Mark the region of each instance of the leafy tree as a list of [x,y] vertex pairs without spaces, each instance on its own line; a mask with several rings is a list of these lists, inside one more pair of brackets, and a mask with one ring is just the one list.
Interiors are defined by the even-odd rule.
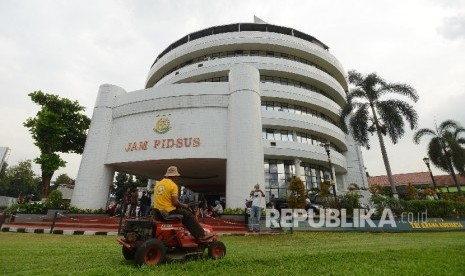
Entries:
[[379,184],[373,184],[375,185],[371,185],[369,188],[370,193],[374,195],[384,195],[384,190],[383,186],[382,186]]
[[422,137],[428,135],[434,136],[432,137],[428,145],[428,156],[433,164],[442,170],[451,174],[460,196],[462,195],[462,191],[457,179],[454,168],[461,173],[464,174],[465,158],[465,149],[460,145],[465,143],[464,138],[459,137],[462,132],[465,132],[465,128],[461,127],[460,124],[452,120],[447,120],[443,122],[434,130],[426,128],[419,129],[414,135],[413,139],[416,144],[419,144]]
[[115,200],[117,203],[121,203],[124,197],[125,191],[129,188],[137,187],[133,179],[132,175],[120,172],[117,172],[117,173],[115,177],[115,181],[112,186],[111,189],[111,194],[112,192],[115,196]]
[[4,165],[5,170],[0,179],[0,194],[6,196],[14,197],[25,196],[38,193],[38,188],[40,180],[34,173],[32,169],[32,162],[33,161],[29,160],[18,162],[18,165],[9,168]]
[[289,188],[288,204],[289,208],[294,209],[305,209],[306,204],[306,200],[307,194],[305,190],[305,186],[300,178],[293,176],[289,183],[288,190]]
[[405,126],[404,119],[412,130],[417,127],[418,116],[412,105],[406,102],[396,98],[388,98],[388,96],[400,95],[408,98],[415,102],[418,102],[419,97],[415,89],[407,84],[399,83],[388,83],[374,72],[365,76],[358,72],[351,70],[348,75],[349,83],[355,86],[347,95],[347,103],[341,111],[340,117],[341,129],[346,133],[351,132],[354,139],[362,146],[370,149],[368,133],[377,134],[379,141],[384,163],[393,195],[394,197],[398,197],[397,192],[388,157],[383,136],[388,136],[395,145],[405,132]]
[[42,176],[42,196],[47,197],[49,190],[50,182],[55,171],[65,166],[66,162],[59,157],[58,153],[82,153],[84,148],[88,127],[89,129],[90,119],[81,113],[86,109],[79,105],[77,101],[72,101],[65,98],[61,98],[56,95],[46,94],[40,91],[36,91],[28,94],[33,102],[41,106],[41,109],[37,112],[36,117],[27,119],[23,125],[28,128],[35,142],[34,144],[40,149],[41,155],[33,161],[41,166]]
[[61,174],[56,178],[55,182],[59,184],[69,184],[73,185],[74,184],[74,180],[70,178],[67,174]]
[[5,191],[6,191],[8,185],[8,181],[6,173],[8,166],[7,162],[4,162],[2,165],[1,169],[0,167],[0,195],[5,195]]
[[138,187],[146,187],[148,183],[148,178],[139,176],[135,176],[135,185]]
[[63,199],[63,197],[62,193],[58,190],[55,190],[51,191],[48,197],[45,202],[45,206],[50,209],[66,209],[67,207]]
[[406,194],[405,196],[407,200],[413,200],[418,199],[418,192],[416,188],[410,183],[409,182],[406,188]]

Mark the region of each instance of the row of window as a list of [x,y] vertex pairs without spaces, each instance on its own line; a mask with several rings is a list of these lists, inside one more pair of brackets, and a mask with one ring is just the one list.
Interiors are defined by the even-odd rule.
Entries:
[[[266,140],[285,141],[298,142],[306,144],[317,145],[325,144],[328,141],[318,136],[302,132],[296,132],[294,138],[294,132],[289,130],[281,129],[275,129],[267,128],[262,130],[262,138]],[[341,150],[333,144],[331,144],[330,147],[333,150],[341,153]]]
[[[277,77],[262,75],[260,75],[260,80],[263,82],[269,82],[292,86],[301,88],[315,92],[323,95],[333,101],[336,101],[322,90],[312,85],[286,78]],[[222,76],[220,77],[210,78],[197,81],[198,82],[228,82],[228,76]],[[308,111],[309,109],[302,107],[297,106],[295,109],[297,114],[299,112],[311,113],[314,111]],[[276,109],[281,109],[286,109],[290,112],[294,112],[289,110],[289,105],[285,104],[280,104],[281,106]],[[320,114],[321,117],[325,116],[329,120],[331,119],[323,114]],[[273,105],[273,111],[274,109],[274,103]]]
[[276,111],[293,113],[298,114],[311,116],[319,118],[331,123],[337,126],[337,123],[329,117],[322,113],[313,109],[297,105],[279,102],[267,101],[263,102],[262,103],[262,110],[271,111]]
[[262,75],[260,75],[260,80],[263,82],[268,82],[292,86],[305,89],[308,90],[318,93],[334,101],[336,101],[324,91],[310,84],[309,84],[299,81],[287,78],[281,77]]
[[228,82],[228,76],[223,76],[221,77],[216,77],[212,78],[204,79],[200,81],[197,82]]
[[[265,160],[264,164],[265,182],[265,191],[267,198],[271,198],[271,194],[277,197],[286,197],[288,192],[288,184],[295,174],[295,166],[292,160]],[[300,176],[299,176],[305,185],[305,188],[309,191],[313,188],[321,189],[322,180],[327,179],[329,175],[329,169],[324,167],[302,162],[300,165]]]
[[226,51],[214,53],[198,57],[183,63],[173,68],[163,75],[163,77],[173,72],[191,64],[202,62],[219,58],[233,57],[242,56],[255,56],[270,57],[281,58],[295,61],[309,65],[314,67],[330,75],[332,75],[322,67],[306,59],[284,53],[271,51],[251,50],[237,50],[235,51]]

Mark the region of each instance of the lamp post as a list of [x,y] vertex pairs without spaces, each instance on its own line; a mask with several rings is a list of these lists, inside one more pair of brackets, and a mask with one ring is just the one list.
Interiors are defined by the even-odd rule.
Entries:
[[[423,158],[423,160],[427,167],[430,174],[431,180],[432,178],[433,185],[435,192],[438,192],[436,183],[432,172],[430,166],[430,159],[428,157],[424,157],[426,158]],[[438,194],[438,199],[440,199],[440,193],[436,193]]]
[[335,202],[337,202],[337,197],[336,192],[335,183],[333,179],[332,166],[330,155],[330,143],[328,142],[324,144],[321,145],[324,147],[328,157],[329,166],[330,176],[330,184],[332,187],[334,198]]

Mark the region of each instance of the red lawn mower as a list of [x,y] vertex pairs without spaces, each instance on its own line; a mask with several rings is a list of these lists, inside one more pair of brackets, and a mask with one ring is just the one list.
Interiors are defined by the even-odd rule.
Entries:
[[127,219],[122,233],[124,237],[116,239],[122,246],[122,254],[126,260],[134,260],[137,265],[157,265],[167,261],[184,260],[190,257],[203,257],[206,248],[208,250],[208,256],[213,259],[222,259],[226,254],[225,244],[217,240],[217,236],[213,231],[212,226],[200,223],[206,233],[213,233],[213,237],[206,242],[200,242],[185,228],[181,221],[183,215],[168,215],[155,220],[150,218],[136,219]]

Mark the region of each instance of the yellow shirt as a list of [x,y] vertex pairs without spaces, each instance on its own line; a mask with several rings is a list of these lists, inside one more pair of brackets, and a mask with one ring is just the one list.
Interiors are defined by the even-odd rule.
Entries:
[[168,178],[164,178],[155,185],[154,192],[154,208],[165,211],[170,212],[176,208],[172,203],[171,196],[178,196],[178,187],[172,180]]

